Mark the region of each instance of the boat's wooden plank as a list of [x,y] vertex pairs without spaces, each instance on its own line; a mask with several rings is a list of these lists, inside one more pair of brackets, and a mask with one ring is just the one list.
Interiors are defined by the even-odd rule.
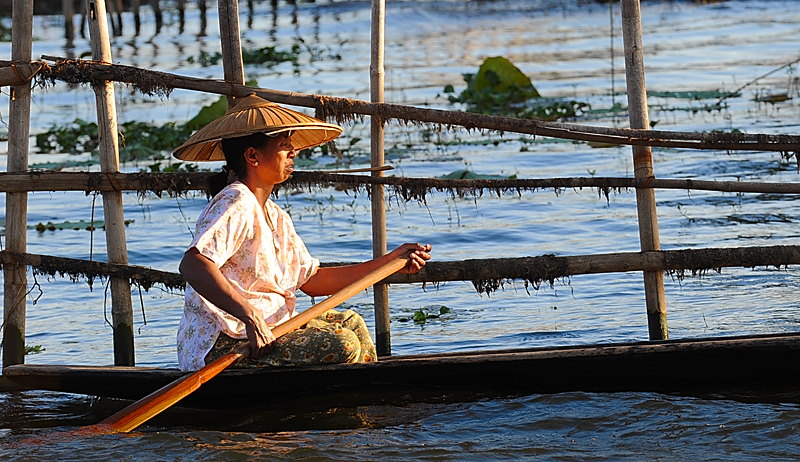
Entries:
[[[279,390],[287,400],[299,395],[320,392],[321,383],[330,389],[349,390],[355,393],[372,393],[371,399],[376,399],[375,390],[388,394],[411,389],[427,389],[432,394],[464,390],[494,393],[541,393],[571,391],[661,391],[724,387],[783,386],[800,384],[800,369],[786,366],[800,361],[800,333],[779,335],[562,347],[390,357],[375,363],[276,368],[226,370],[189,397],[185,405],[204,405],[220,396],[230,397],[231,390],[251,388]],[[4,375],[15,383],[33,388],[129,399],[137,399],[180,377],[182,373],[175,369],[124,367],[16,365],[5,368]]]

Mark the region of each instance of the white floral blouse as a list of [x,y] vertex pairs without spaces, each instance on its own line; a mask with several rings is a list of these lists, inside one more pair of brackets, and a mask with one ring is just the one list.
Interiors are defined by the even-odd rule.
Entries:
[[[198,219],[195,237],[189,248],[196,247],[200,253],[216,264],[235,290],[261,311],[268,326],[272,327],[296,315],[295,304],[295,291],[317,272],[319,261],[311,257],[295,229],[289,215],[269,199],[262,210],[249,188],[238,181],[229,185],[213,198]],[[178,328],[177,349],[180,369],[184,371],[198,370],[205,365],[204,359],[222,331],[232,338],[246,339],[244,323],[206,300],[187,284],[183,317]]]

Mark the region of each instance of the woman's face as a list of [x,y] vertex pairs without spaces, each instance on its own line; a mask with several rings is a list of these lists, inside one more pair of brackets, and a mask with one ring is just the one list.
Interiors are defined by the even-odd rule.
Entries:
[[281,183],[287,180],[294,171],[294,160],[297,154],[291,142],[291,134],[285,131],[270,139],[265,148],[258,150],[258,165],[254,166],[257,173],[264,181],[274,184]]

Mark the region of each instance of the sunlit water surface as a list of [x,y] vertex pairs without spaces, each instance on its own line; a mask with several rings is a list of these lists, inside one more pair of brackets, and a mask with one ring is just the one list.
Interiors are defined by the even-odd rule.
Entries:
[[[213,413],[175,408],[132,435],[61,439],[53,432],[97,422],[125,403],[54,393],[0,393],[0,436],[5,444],[38,435],[48,442],[0,449],[2,460],[149,460],[328,459],[438,460],[539,458],[549,460],[790,460],[799,451],[797,394],[677,396],[641,393],[596,394],[577,393],[351,407],[332,401],[327,412],[270,408],[268,401],[250,412]],[[489,2],[422,1],[389,3],[386,32],[386,101],[449,108],[442,90],[447,83],[462,91],[462,73],[475,72],[485,57],[505,55],[530,77],[543,96],[575,98],[601,110],[626,101],[619,5],[613,10],[613,39],[609,6],[587,1],[497,1]],[[659,129],[686,131],[732,130],[796,134],[799,126],[795,67],[764,75],[800,58],[800,1],[662,2],[642,4],[648,91],[742,90],[721,112],[704,110],[716,101],[650,97],[650,118]],[[402,354],[646,340],[647,332],[641,273],[578,276],[535,290],[514,282],[490,296],[477,294],[469,282],[391,287],[393,353]],[[459,198],[437,191],[423,204],[388,200],[389,246],[408,241],[431,242],[436,260],[542,255],[577,255],[639,250],[635,200],[631,190],[603,196],[590,189]],[[320,1],[316,3],[240,6],[243,46],[251,49],[302,43],[322,52],[319,62],[303,58],[297,74],[289,63],[273,67],[246,66],[246,76],[265,88],[369,99],[369,3]],[[633,175],[629,147],[607,148],[507,134],[441,131],[437,127],[390,124],[387,129],[387,159],[402,176],[432,177],[467,168],[478,173],[526,178]],[[800,331],[796,268],[733,269],[681,280],[665,277],[671,338]],[[662,249],[798,244],[796,197],[790,196],[658,190]],[[40,345],[45,351],[25,358],[29,364],[112,364],[113,358],[104,283],[28,277],[32,287],[27,319],[27,345]],[[323,261],[359,261],[372,255],[368,197],[327,190],[282,193],[277,202],[290,211],[311,252]],[[134,38],[132,17],[125,15],[125,35],[112,41],[114,62],[205,78],[222,78],[220,66],[203,67],[187,58],[220,50],[215,7],[210,6],[206,36],[199,33],[199,11],[190,3],[185,31],[179,32],[176,12],[167,13],[165,27],[157,35],[151,19]],[[130,262],[173,272],[191,238],[195,220],[207,201],[203,196],[174,198],[125,194]],[[657,177],[797,182],[796,165],[773,153],[653,149]],[[182,307],[182,295],[155,288],[141,294],[134,287],[136,365],[175,367],[174,338]],[[216,96],[177,90],[168,99],[143,97],[120,85],[116,87],[120,120],[184,123]],[[92,91],[59,85],[34,92],[31,132],[35,134],[77,118],[95,120]],[[102,219],[102,199],[80,193],[33,193],[29,195],[28,224]],[[88,259],[104,259],[103,233],[30,230],[28,252]],[[60,17],[36,17],[34,56],[80,56],[90,48],[83,38],[66,50]],[[353,145],[352,166],[362,166],[368,157],[368,120],[347,125],[340,146]],[[444,305],[453,312],[421,325],[406,320],[418,309],[437,310]],[[627,127],[622,115],[580,119],[578,123]],[[349,301],[372,325],[371,293]],[[31,154],[31,165],[81,159],[77,156]],[[783,93],[795,97],[776,104],[755,103],[756,96]],[[127,172],[147,168],[149,160],[124,166]],[[1,43],[2,54],[10,57],[10,43]],[[247,399],[244,391],[232,393],[231,399]],[[0,113],[8,121],[7,104]]]

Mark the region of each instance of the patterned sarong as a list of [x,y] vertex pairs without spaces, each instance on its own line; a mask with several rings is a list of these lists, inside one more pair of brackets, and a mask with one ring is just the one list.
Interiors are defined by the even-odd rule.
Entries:
[[[231,367],[250,368],[270,366],[282,366],[368,362],[377,361],[375,347],[363,318],[351,309],[341,312],[330,310],[303,326],[278,338],[272,351],[257,359],[245,358]],[[221,333],[212,348],[205,358],[206,365],[224,355],[244,341],[235,339]]]

